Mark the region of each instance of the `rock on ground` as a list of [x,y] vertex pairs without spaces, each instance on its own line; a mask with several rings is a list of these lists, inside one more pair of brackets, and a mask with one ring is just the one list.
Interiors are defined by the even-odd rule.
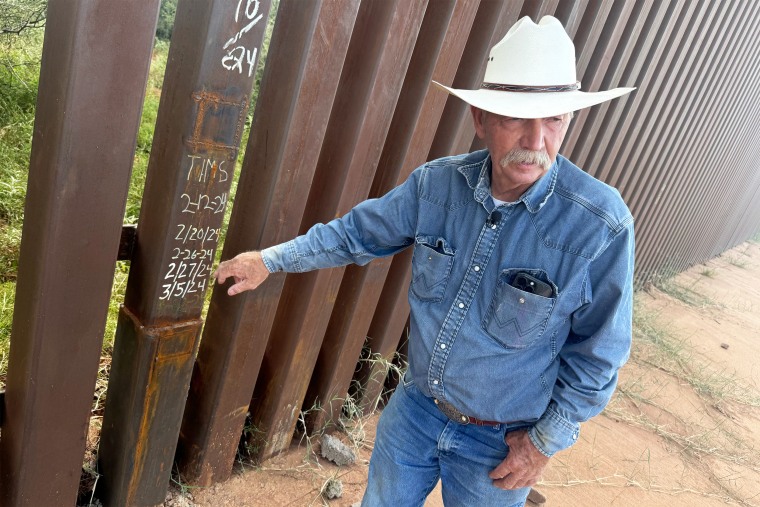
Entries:
[[353,464],[356,460],[356,455],[352,449],[347,446],[337,438],[331,435],[322,435],[321,444],[321,453],[322,457],[331,461],[340,466]]
[[325,484],[322,490],[322,493],[325,498],[330,499],[340,498],[343,493],[343,487],[342,483],[339,479],[335,478],[330,478]]
[[192,500],[192,497],[188,494],[183,494],[182,492],[172,489],[170,489],[167,493],[164,504],[162,504],[166,507],[196,507]]

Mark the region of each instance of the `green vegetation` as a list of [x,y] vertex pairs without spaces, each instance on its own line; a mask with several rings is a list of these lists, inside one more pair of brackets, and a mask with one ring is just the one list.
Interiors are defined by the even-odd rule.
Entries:
[[47,14],[47,0],[0,0],[0,36],[4,37],[6,42],[10,41],[19,36],[28,34],[33,29],[44,27]]
[[[27,182],[44,32],[40,30],[26,30],[21,34],[2,41],[0,48],[0,387],[4,384],[13,313],[16,278],[22,231]],[[169,49],[169,39],[178,0],[162,0],[156,44],[154,48],[138,134],[130,185],[123,222],[133,224],[138,221],[162,87]],[[129,268],[129,262],[117,262],[104,339],[104,355],[109,358],[115,332],[119,306],[123,302]],[[278,3],[274,0],[257,71],[253,98],[251,104],[255,103]],[[239,158],[218,255],[220,253],[243,157],[254,108],[250,107]],[[109,368],[101,368],[98,385],[105,388]]]
[[[22,33],[0,40],[0,389],[5,385],[13,317],[16,283],[26,196],[27,182],[44,33],[40,30],[26,30],[36,25],[27,23]],[[177,0],[162,0],[159,22],[136,145],[130,184],[124,218],[124,223],[137,223],[145,183],[167,60]],[[123,301],[129,272],[129,262],[118,261],[115,267],[113,286],[104,336],[103,351],[99,367],[95,389],[91,424],[96,428],[88,438],[87,449],[80,486],[81,502],[90,503],[99,477],[97,466],[98,427],[103,412],[119,309]],[[274,0],[256,75],[254,93],[251,103],[255,104],[279,0]],[[227,224],[254,110],[252,106],[248,115],[225,222]],[[182,494],[187,493],[179,477],[174,475],[173,482],[179,486]],[[28,3],[46,4],[44,0],[24,0]],[[0,34],[3,29],[4,11],[0,15]],[[223,243],[225,225],[221,236],[219,252]],[[0,0],[0,12],[5,4]],[[212,294],[208,290],[207,301]]]
[[5,383],[14,304],[16,279],[23,221],[29,157],[31,149],[42,42],[42,31],[31,31],[2,42],[0,49],[0,385]]
[[[143,190],[146,181],[148,165],[160,98],[161,91],[168,54],[169,44],[160,40],[155,43],[147,85],[146,94],[138,134],[131,178],[124,219],[124,223],[133,224],[138,222]],[[112,291],[104,337],[104,356],[110,358],[117,323],[119,307],[123,302],[129,270],[129,262],[119,261],[116,266]],[[97,386],[104,396],[107,383],[108,369],[100,368]]]
[[15,280],[23,219],[26,193],[26,184],[33,129],[40,61],[42,36],[41,32],[31,32],[26,36],[15,39],[13,44],[6,44],[0,54],[0,283]]
[[15,282],[0,282],[0,385],[4,385],[8,362],[8,356],[10,344],[10,336],[12,323],[13,309],[13,305],[15,294]]
[[178,0],[161,0],[159,15],[156,33],[156,38],[165,41],[167,41],[171,39]]
[[[28,170],[31,148],[43,36],[40,30],[13,39],[13,43],[0,47],[0,385],[4,384],[13,313],[15,286],[23,222]],[[158,41],[154,50],[141,122],[137,139],[137,145],[125,216],[125,223],[136,223],[138,218],[163,78],[168,52],[168,43]],[[118,308],[123,300],[129,263],[119,262],[116,267],[112,298],[109,309],[104,348],[110,350],[115,331]]]

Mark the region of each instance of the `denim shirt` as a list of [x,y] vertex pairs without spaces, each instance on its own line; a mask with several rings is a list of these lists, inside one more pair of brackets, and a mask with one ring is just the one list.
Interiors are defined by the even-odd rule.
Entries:
[[[381,198],[365,201],[341,218],[312,227],[305,235],[261,252],[269,271],[300,272],[352,263],[365,264],[374,258],[394,254],[414,244],[409,300],[411,310],[408,375],[426,395],[447,401],[464,413],[479,419],[504,422],[509,430],[526,427],[535,446],[548,457],[577,441],[580,423],[599,413],[610,399],[617,381],[617,372],[628,357],[631,338],[634,241],[632,216],[617,191],[579,169],[560,155],[548,171],[515,202],[495,206],[490,193],[491,160],[486,150],[429,162],[414,171],[407,181]],[[552,287],[548,298],[513,287],[517,273],[527,273]]]

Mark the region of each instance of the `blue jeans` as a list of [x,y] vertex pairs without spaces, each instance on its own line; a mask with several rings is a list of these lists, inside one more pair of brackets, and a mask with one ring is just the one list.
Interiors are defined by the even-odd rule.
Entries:
[[394,507],[421,506],[440,478],[444,505],[449,506],[484,506],[515,507],[523,505],[531,488],[504,490],[495,487],[487,474],[507,456],[508,448],[504,441],[505,425],[490,426],[462,425],[449,420],[437,407],[431,399],[422,394],[413,382],[400,383],[381,415],[378,424],[375,444],[370,463],[368,484],[361,507],[389,506]]

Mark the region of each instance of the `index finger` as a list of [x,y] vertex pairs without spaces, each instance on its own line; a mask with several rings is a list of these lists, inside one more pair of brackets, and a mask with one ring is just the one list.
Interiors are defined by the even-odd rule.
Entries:
[[212,277],[215,278],[218,284],[223,284],[227,278],[234,275],[230,265],[231,261],[224,261],[219,264],[214,272],[213,271]]

